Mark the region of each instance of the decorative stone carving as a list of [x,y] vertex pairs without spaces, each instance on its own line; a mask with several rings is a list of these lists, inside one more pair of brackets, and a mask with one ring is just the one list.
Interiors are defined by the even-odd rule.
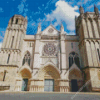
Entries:
[[51,27],[48,31],[50,33],[52,33],[54,31]]
[[48,43],[46,44],[45,44],[43,49],[44,51],[44,55],[46,56],[50,56],[55,55],[56,51],[56,46],[52,43]]

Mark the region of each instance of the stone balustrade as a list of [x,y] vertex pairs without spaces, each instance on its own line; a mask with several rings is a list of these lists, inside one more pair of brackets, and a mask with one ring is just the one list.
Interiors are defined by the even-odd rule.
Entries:
[[31,84],[29,91],[39,92],[43,92],[44,90],[44,86],[37,86],[33,85],[33,87]]
[[21,86],[17,85],[15,87],[15,91],[21,91]]
[[10,88],[10,86],[0,86],[0,91],[9,90]]
[[60,92],[69,92],[69,87],[65,86],[60,86]]

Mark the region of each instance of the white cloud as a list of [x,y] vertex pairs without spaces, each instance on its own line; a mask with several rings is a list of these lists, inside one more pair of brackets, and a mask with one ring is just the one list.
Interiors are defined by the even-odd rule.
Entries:
[[67,33],[67,35],[76,35],[75,32],[69,32],[71,33]]
[[0,12],[3,12],[3,10],[0,6]]
[[84,4],[85,4],[89,1],[91,0],[84,0]]
[[89,1],[92,1],[90,0],[84,0],[84,2],[82,2],[82,0],[78,2],[77,5],[80,5],[85,4]]
[[94,8],[93,4],[90,6],[86,8],[90,10],[93,6]]
[[21,15],[23,13],[25,17],[28,11],[28,7],[27,9],[28,5],[26,4],[26,0],[22,0],[21,3],[22,4],[19,4],[17,8],[18,8],[18,11]]
[[54,11],[53,10],[51,14],[47,14],[46,17],[47,17],[47,21],[53,21],[54,19],[58,20],[54,23],[54,26],[58,26],[57,25],[61,24],[61,23],[63,20],[66,24],[68,30],[73,31],[75,30],[75,19],[74,21],[75,16],[79,16],[79,13],[74,10],[78,10],[78,6],[73,6],[75,7],[70,6],[67,2],[63,1],[59,1],[57,2],[56,3],[56,9]]
[[4,41],[3,40],[5,34],[5,30],[7,29],[3,28],[0,28],[0,41]]
[[73,2],[69,2],[70,5],[74,3]]
[[82,5],[82,2],[78,2],[77,5]]
[[98,1],[97,6],[100,5],[100,1],[99,3]]
[[1,50],[2,43],[0,41],[0,48]]

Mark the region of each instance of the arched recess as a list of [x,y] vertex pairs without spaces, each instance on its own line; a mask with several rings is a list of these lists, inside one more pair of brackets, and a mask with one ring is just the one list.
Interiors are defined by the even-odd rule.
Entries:
[[79,90],[83,84],[83,75],[81,71],[77,66],[75,63],[74,63],[70,69],[69,70],[69,81],[70,91],[75,92]]
[[73,53],[72,51],[69,55],[69,68],[75,63],[80,69],[80,62],[79,55],[73,51]]
[[27,68],[22,68],[19,72],[19,73],[22,78],[28,78],[28,79],[32,77],[31,70]]
[[[29,67],[27,63],[25,63],[25,65],[19,68],[18,73],[18,75],[19,79],[15,81],[17,81],[16,84],[17,82],[16,87],[20,82],[20,91],[29,91],[30,87],[30,81],[31,83],[30,79],[32,78],[32,71],[30,67]],[[21,78],[21,81],[18,80]]]
[[47,78],[46,77],[46,75],[49,75],[49,78],[60,79],[60,74],[58,70],[57,71],[57,67],[56,69],[55,67],[51,65],[48,65],[43,67],[39,70],[38,74],[38,78],[41,79]]
[[25,63],[26,61],[30,67],[31,61],[31,55],[29,51],[26,51],[24,54],[24,56],[22,60],[22,67]]
[[[45,80],[48,80],[46,79],[50,80],[49,79],[54,80],[54,91],[60,91],[60,86],[59,88],[60,82],[60,77],[61,79],[60,74],[60,73],[58,69],[50,64],[49,64],[45,66],[40,68],[39,72],[38,73],[38,78],[41,80],[43,80],[44,88],[45,88]],[[45,90],[46,89],[44,89],[44,90]]]

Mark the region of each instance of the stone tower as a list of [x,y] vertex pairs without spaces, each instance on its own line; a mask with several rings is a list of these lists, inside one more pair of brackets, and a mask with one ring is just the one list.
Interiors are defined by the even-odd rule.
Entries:
[[27,23],[27,17],[24,18],[23,16],[19,15],[14,15],[10,20],[9,22],[6,30],[5,35],[2,46],[1,51],[1,57],[4,59],[0,59],[3,61],[0,61],[0,63],[6,64],[9,65],[7,64],[13,65],[11,64],[16,65],[18,64],[18,58],[22,48],[23,40],[24,37],[26,33]]
[[84,79],[86,84],[87,81],[87,84],[85,86],[87,91],[100,91],[100,17],[98,11],[98,9],[95,5],[94,10],[94,12],[88,12],[84,13],[84,10],[81,6],[80,9],[80,15],[77,19],[76,17],[75,23],[76,27],[76,34],[79,35],[79,46],[81,57],[82,69],[84,73]]

